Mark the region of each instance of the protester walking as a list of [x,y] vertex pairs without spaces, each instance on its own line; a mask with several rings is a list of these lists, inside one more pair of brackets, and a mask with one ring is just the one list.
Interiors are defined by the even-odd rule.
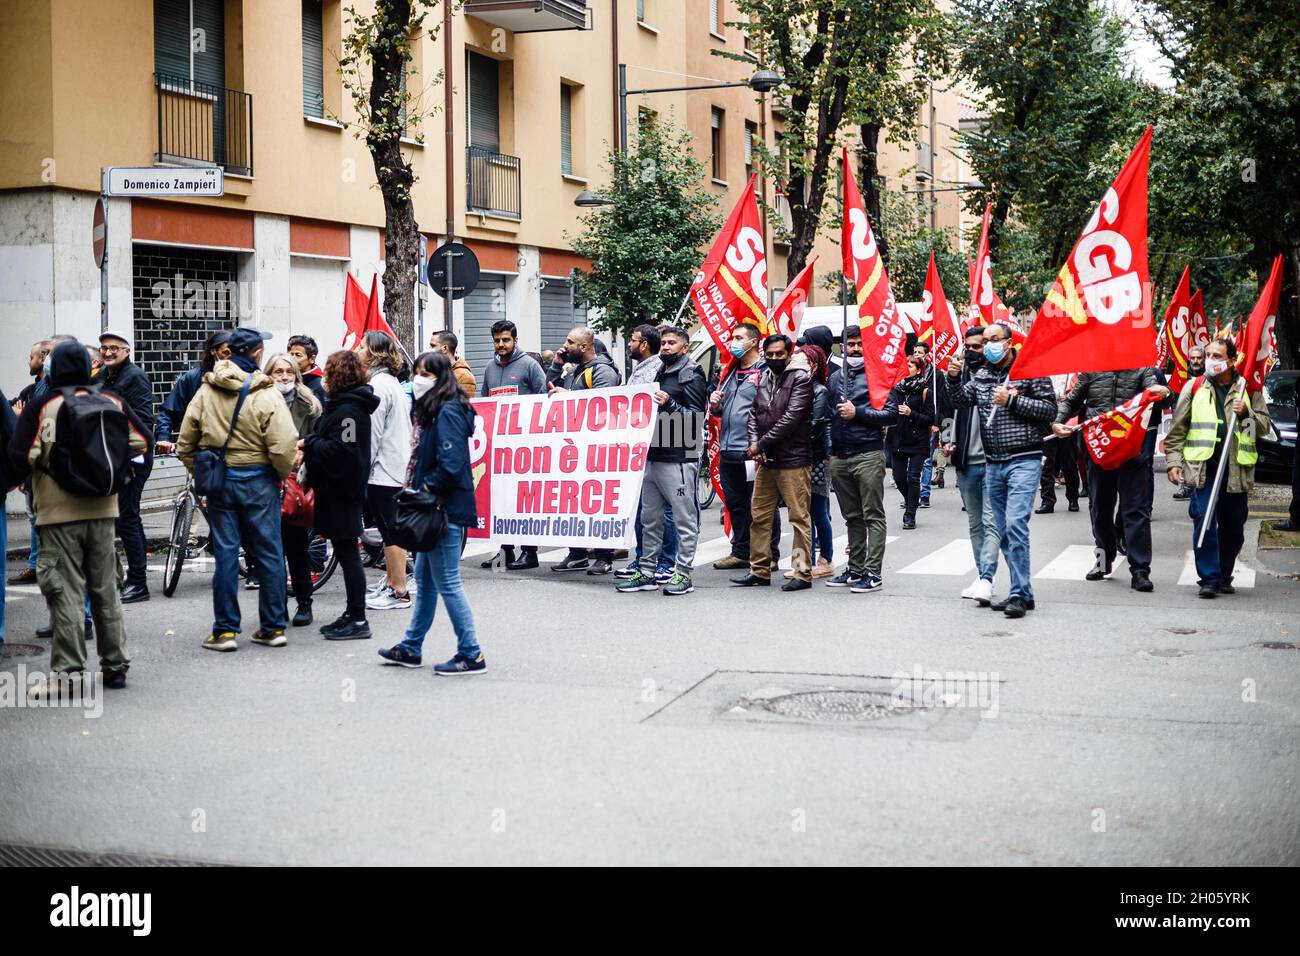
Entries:
[[[819,345],[807,344],[796,349],[808,360],[812,380],[813,398],[811,421],[813,466],[810,475],[811,556],[816,559],[811,567],[811,579],[834,576],[833,529],[830,510],[830,472],[832,397],[827,386],[829,371],[826,353]],[[787,579],[795,577],[794,568],[784,573]]]
[[812,457],[812,381],[806,356],[793,354],[790,337],[777,333],[764,338],[765,369],[760,377],[749,416],[748,432],[749,438],[748,458],[756,462],[750,546],[750,573],[731,582],[742,587],[769,586],[773,563],[770,546],[771,530],[780,501],[785,500],[794,532],[792,563],[796,576],[782,586],[783,591],[800,591],[811,587],[811,548],[810,485]]
[[343,575],[346,594],[346,608],[339,618],[319,630],[329,640],[365,639],[371,636],[366,613],[366,584],[357,542],[363,529],[363,505],[372,468],[372,420],[381,402],[368,381],[368,371],[356,352],[338,351],[330,355],[325,366],[326,404],[313,432],[298,442],[307,486],[315,491],[315,530],[329,540]]
[[844,364],[830,376],[828,387],[835,406],[831,427],[832,460],[831,479],[848,534],[848,563],[843,571],[825,582],[828,587],[848,587],[855,593],[875,592],[883,587],[882,573],[887,531],[884,502],[885,454],[884,428],[897,424],[899,419],[893,392],[889,393],[881,410],[871,406],[869,385],[862,353],[861,329],[854,323],[846,328]]
[[[12,406],[13,416],[18,416],[40,386],[46,372],[53,343],[44,339],[33,343],[29,352],[29,373],[34,380],[22,388]],[[13,576],[7,579],[9,584],[20,585],[35,584],[39,537],[37,533],[31,499],[30,479],[23,483],[25,508],[29,524],[29,552],[26,566]],[[3,447],[7,449],[7,442]]]
[[[322,406],[304,380],[299,363],[291,354],[282,353],[271,357],[265,364],[264,370],[284,398],[299,440],[312,433],[322,413]],[[312,605],[312,571],[309,551],[310,541],[310,529],[286,521],[281,517],[281,536],[296,608],[291,624],[296,627],[308,626],[313,622]]]
[[444,600],[457,640],[457,652],[450,660],[434,666],[433,672],[441,677],[484,673],[487,664],[477,641],[473,616],[460,576],[460,545],[465,529],[476,525],[477,517],[469,455],[469,441],[474,431],[474,414],[462,387],[458,384],[450,358],[444,353],[432,351],[421,354],[416,360],[412,384],[415,397],[415,419],[420,435],[409,487],[438,496],[448,520],[445,532],[431,551],[415,553],[415,575],[418,582],[412,619],[401,643],[377,652],[387,663],[410,667],[421,667],[423,642],[435,618],[439,596]]
[[931,425],[936,418],[931,404],[935,401],[927,380],[928,359],[914,355],[908,358],[908,376],[894,386],[891,396],[899,417],[898,422],[889,429],[888,442],[892,452],[892,468],[895,485],[902,495],[904,508],[902,526],[903,530],[914,530],[916,526],[916,512],[922,500],[921,478],[925,460],[930,456]]
[[14,472],[5,481],[31,476],[35,517],[41,545],[36,579],[50,612],[53,640],[49,679],[28,689],[31,697],[47,697],[59,692],[63,675],[82,675],[86,660],[85,603],[88,596],[98,640],[100,667],[107,688],[124,688],[130,663],[122,620],[120,588],[122,574],[114,546],[119,488],[131,458],[148,450],[153,437],[126,400],[91,383],[91,361],[84,345],[74,339],[59,342],[53,348],[43,390],[24,406],[7,449]]
[[397,492],[404,486],[411,450],[410,404],[398,376],[404,372],[404,362],[395,340],[385,332],[369,330],[362,338],[355,352],[368,369],[371,388],[379,403],[374,412],[371,424],[371,467],[365,498],[370,515],[375,522],[383,542],[385,577],[370,590],[366,602],[367,608],[373,610],[405,609],[412,605],[406,578],[406,552],[393,543],[392,525],[395,514]]
[[1030,542],[1028,526],[1042,469],[1043,436],[1048,432],[1057,407],[1055,393],[1049,377],[1028,379],[1009,384],[1016,354],[1010,346],[1011,328],[997,321],[985,327],[982,348],[984,363],[967,382],[960,381],[961,362],[951,362],[945,380],[948,397],[954,408],[976,408],[985,458],[985,494],[989,496],[999,543],[1011,575],[1011,585],[1006,600],[989,604],[994,611],[1003,611],[1008,618],[1020,618],[1036,607],[1030,576]]
[[[1188,350],[1186,376],[1178,397],[1190,386],[1191,382],[1205,374],[1205,347],[1193,345]],[[1191,490],[1186,483],[1186,478],[1185,474],[1182,482],[1172,496],[1174,500],[1188,500],[1191,496]],[[1300,443],[1296,444],[1300,447]]]
[[[1244,543],[1244,528],[1248,515],[1248,497],[1253,488],[1258,452],[1255,436],[1269,433],[1271,418],[1262,390],[1242,395],[1242,380],[1236,371],[1237,347],[1230,339],[1214,339],[1206,348],[1204,377],[1194,380],[1180,395],[1171,428],[1165,439],[1166,469],[1168,480],[1177,486],[1185,480],[1191,491],[1189,514],[1193,522],[1193,550],[1201,599],[1236,593],[1233,583],[1236,560]],[[1226,473],[1212,512],[1210,506],[1216,475],[1226,454]],[[1229,408],[1238,417],[1231,435],[1226,434]],[[1208,522],[1209,527],[1201,544],[1202,527]]]
[[219,451],[223,460],[214,463],[223,475],[220,489],[208,495],[207,513],[216,568],[213,581],[214,624],[202,646],[215,651],[235,651],[241,620],[238,596],[239,552],[242,539],[259,582],[258,597],[259,627],[250,640],[271,647],[285,646],[287,621],[283,543],[280,534],[280,484],[294,466],[297,436],[289,409],[270,378],[258,368],[269,333],[243,326],[230,333],[231,358],[217,362],[186,410],[177,444],[177,455],[191,473],[195,473],[198,454]]

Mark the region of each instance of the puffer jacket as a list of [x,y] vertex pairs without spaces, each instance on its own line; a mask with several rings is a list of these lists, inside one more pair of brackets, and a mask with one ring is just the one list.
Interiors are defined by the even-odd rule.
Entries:
[[974,407],[979,417],[982,440],[986,461],[993,463],[1007,462],[1013,458],[1042,455],[1044,439],[1057,412],[1056,396],[1050,378],[1044,377],[1016,381],[1009,386],[1017,391],[1004,407],[995,406],[992,395],[996,388],[1007,385],[1014,367],[1014,363],[1002,369],[984,365],[965,383],[950,373],[943,377],[950,402],[957,409]]
[[743,460],[748,447],[748,420],[758,381],[765,367],[761,359],[747,370],[735,366],[718,389],[722,392],[722,400],[720,404],[710,407],[710,412],[721,418],[721,456],[728,460]]
[[779,377],[768,366],[760,376],[748,422],[749,442],[766,456],[765,468],[794,468],[810,466],[813,462],[812,445],[812,379],[806,356],[797,353],[791,359],[785,371]]
[[704,445],[704,412],[707,400],[708,386],[702,368],[686,354],[668,362],[661,362],[655,380],[657,387],[668,395],[668,400],[658,410],[655,430],[647,457],[651,461],[679,463],[699,461]]
[[1056,422],[1063,423],[1076,416],[1084,421],[1111,410],[1148,388],[1162,384],[1157,376],[1155,367],[1147,367],[1117,371],[1080,373],[1074,386],[1057,405]]
[[813,384],[813,401],[811,419],[812,454],[814,462],[824,461],[831,456],[831,426],[834,413],[832,406],[831,394],[827,387],[814,379]]
[[[252,382],[226,453],[227,467],[252,467],[269,464],[283,480],[292,470],[298,436],[291,413],[273,381],[260,370],[251,372]],[[201,449],[219,449],[225,444],[239,393],[248,374],[231,360],[221,360],[204,377],[204,383],[187,408],[177,443],[177,454],[188,470],[193,471],[195,454]]]
[[[1197,379],[1192,381],[1183,390],[1178,400],[1170,431],[1165,438],[1165,466],[1167,471],[1175,467],[1183,467],[1185,484],[1189,487],[1203,489],[1214,477],[1207,466],[1214,465],[1217,469],[1217,459],[1209,461],[1187,461],[1182,454],[1191,421],[1191,407]],[[1253,490],[1256,466],[1242,466],[1236,460],[1238,440],[1235,428],[1229,444],[1228,468],[1222,489],[1229,494],[1248,493]],[[1253,418],[1256,439],[1268,433],[1271,420],[1270,413],[1262,392],[1249,393],[1249,411]],[[1230,397],[1240,378],[1235,373],[1228,391]],[[1222,427],[1226,427],[1226,416],[1232,411],[1229,406],[1223,411]],[[1201,384],[1201,388],[1213,387],[1208,384]]]

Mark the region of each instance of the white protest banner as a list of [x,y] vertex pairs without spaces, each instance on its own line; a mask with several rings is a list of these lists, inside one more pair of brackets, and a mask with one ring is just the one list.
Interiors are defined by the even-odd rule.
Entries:
[[635,522],[647,456],[656,422],[655,385],[639,385],[602,389],[562,392],[549,396],[508,396],[473,400],[476,418],[470,456],[479,526],[468,531],[468,538],[518,545],[618,548],[635,543]]

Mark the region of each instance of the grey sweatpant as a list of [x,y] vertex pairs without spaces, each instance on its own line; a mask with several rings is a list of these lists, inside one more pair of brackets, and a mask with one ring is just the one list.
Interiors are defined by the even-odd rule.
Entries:
[[665,507],[671,507],[675,526],[680,542],[675,570],[687,575],[691,573],[697,545],[699,526],[698,483],[700,465],[698,461],[680,463],[647,461],[641,496],[643,543],[640,571],[653,577],[656,569],[663,540]]

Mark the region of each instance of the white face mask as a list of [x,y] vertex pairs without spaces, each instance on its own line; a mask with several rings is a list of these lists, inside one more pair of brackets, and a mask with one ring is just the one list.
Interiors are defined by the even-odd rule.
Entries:
[[1229,367],[1227,360],[1214,358],[1207,358],[1205,364],[1206,374],[1212,378],[1216,377],[1224,373]]
[[281,393],[287,396],[293,393],[297,387],[296,382],[290,380],[289,382],[277,383],[277,387]]
[[414,398],[418,400],[424,396],[435,383],[436,379],[422,375],[417,375],[411,381]]

